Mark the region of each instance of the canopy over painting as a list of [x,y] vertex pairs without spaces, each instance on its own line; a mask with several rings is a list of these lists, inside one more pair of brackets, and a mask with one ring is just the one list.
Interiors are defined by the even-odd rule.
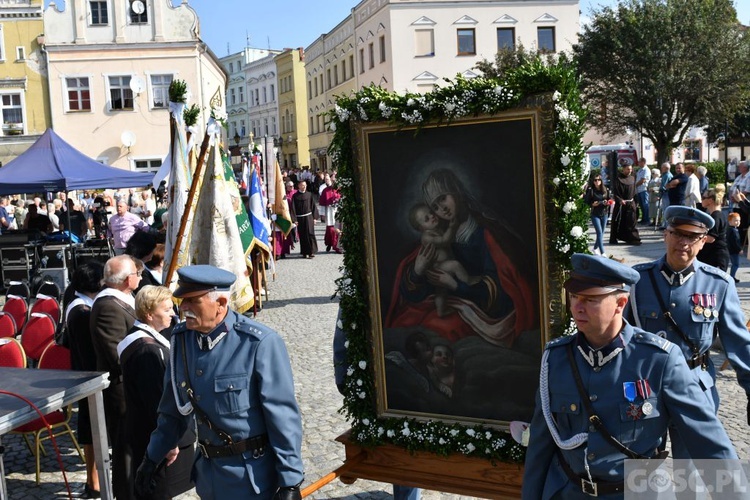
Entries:
[[25,152],[0,169],[0,194],[8,194],[67,191],[82,189],[144,187],[150,185],[153,178],[153,173],[138,173],[104,165],[88,157],[63,140],[51,129],[47,129],[45,133]]

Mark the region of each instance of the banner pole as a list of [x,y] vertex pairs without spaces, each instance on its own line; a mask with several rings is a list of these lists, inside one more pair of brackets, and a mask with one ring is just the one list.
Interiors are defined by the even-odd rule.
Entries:
[[[172,249],[172,253],[165,281],[166,286],[171,285],[172,277],[176,269],[178,255],[181,247],[183,237],[186,227],[190,212],[197,189],[197,187],[205,161],[206,154],[209,144],[209,134],[206,133],[202,142],[196,167],[192,180],[185,207],[182,216],[175,244]],[[172,153],[172,158],[175,158],[174,153],[174,131],[177,125],[173,117],[170,121],[173,132],[172,137],[173,144]]]

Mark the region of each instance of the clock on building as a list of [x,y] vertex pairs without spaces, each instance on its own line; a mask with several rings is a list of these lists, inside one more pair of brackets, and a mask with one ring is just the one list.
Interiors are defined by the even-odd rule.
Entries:
[[131,8],[134,13],[138,15],[142,14],[145,10],[145,6],[142,0],[136,0],[131,3]]

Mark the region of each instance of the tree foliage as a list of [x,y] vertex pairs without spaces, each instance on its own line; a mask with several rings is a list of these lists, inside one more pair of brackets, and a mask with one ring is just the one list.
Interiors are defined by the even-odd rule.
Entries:
[[516,70],[526,65],[542,63],[543,62],[550,67],[554,66],[556,62],[555,55],[551,53],[545,56],[537,51],[526,49],[520,41],[514,48],[503,48],[499,49],[495,57],[494,66],[492,62],[485,59],[477,63],[476,69],[482,71],[485,77],[502,79],[511,74]]
[[606,7],[594,13],[591,24],[584,27],[574,52],[581,75],[584,98],[591,110],[589,122],[606,135],[620,135],[628,128],[639,131],[653,142],[657,149],[659,162],[665,161],[672,149],[680,145],[690,127],[707,125],[713,122],[729,119],[746,106],[750,93],[746,72],[750,64],[750,35],[738,22],[732,0],[625,0],[614,8]]

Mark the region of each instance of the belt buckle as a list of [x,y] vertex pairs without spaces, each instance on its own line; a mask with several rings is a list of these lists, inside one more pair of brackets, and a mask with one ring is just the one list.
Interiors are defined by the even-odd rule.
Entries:
[[202,456],[206,459],[209,459],[210,457],[207,450],[203,444],[199,442],[197,444]]
[[252,454],[253,459],[257,459],[265,455],[265,446],[260,446],[262,447],[254,448],[253,451],[253,456]]
[[598,497],[598,491],[596,482],[587,480],[582,478],[581,483],[582,492],[587,495],[594,497]]

